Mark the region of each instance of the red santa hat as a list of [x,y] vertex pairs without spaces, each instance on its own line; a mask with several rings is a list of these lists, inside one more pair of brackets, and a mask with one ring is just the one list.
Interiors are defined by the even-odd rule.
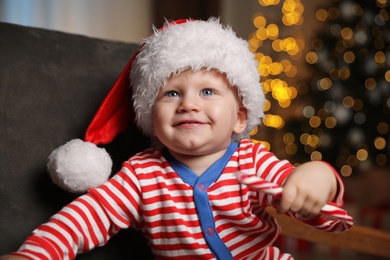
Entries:
[[[127,129],[129,121],[135,120],[139,128],[148,136],[153,138],[152,109],[155,99],[160,88],[164,87],[168,78],[188,69],[195,71],[202,69],[214,69],[225,74],[231,86],[237,88],[240,99],[247,112],[247,126],[243,134],[231,136],[233,141],[237,141],[248,136],[250,131],[259,124],[263,115],[264,95],[259,82],[260,78],[254,56],[248,49],[248,43],[244,40],[237,37],[230,27],[224,27],[218,19],[212,18],[207,21],[191,20],[180,20],[167,23],[160,30],[155,29],[153,34],[146,39],[139,50],[130,60],[95,115],[86,132],[84,142],[80,140],[73,140],[53,151],[49,158],[48,169],[53,181],[63,189],[76,193],[83,192],[92,187],[96,187],[108,179],[111,173],[112,161],[103,148],[98,148],[96,144],[108,144],[121,132]],[[132,92],[132,103],[129,96]]]

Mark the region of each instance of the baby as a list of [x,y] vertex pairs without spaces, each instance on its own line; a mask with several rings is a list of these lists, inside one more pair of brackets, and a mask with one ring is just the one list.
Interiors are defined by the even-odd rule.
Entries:
[[[206,21],[182,20],[169,23],[146,39],[140,50],[131,62],[130,81],[137,124],[154,142],[154,147],[139,153],[124,162],[121,170],[101,186],[91,189],[58,212],[50,220],[33,231],[17,252],[10,253],[0,259],[73,259],[78,254],[103,245],[121,229],[133,227],[143,232],[156,259],[293,259],[290,255],[272,246],[279,233],[278,223],[265,210],[267,206],[275,206],[279,213],[289,215],[317,228],[322,229],[318,223],[320,209],[329,201],[342,205],[343,185],[338,175],[328,164],[317,161],[305,163],[295,168],[287,160],[279,160],[260,143],[253,143],[248,139],[250,130],[260,123],[263,112],[264,95],[260,86],[257,64],[245,41],[237,37],[230,28],[222,26],[217,18]],[[243,172],[283,186],[282,196],[278,201],[237,181],[235,172]]]

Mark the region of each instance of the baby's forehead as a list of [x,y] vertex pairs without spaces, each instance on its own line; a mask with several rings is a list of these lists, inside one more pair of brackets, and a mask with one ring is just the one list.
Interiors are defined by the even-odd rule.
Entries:
[[172,73],[167,79],[164,83],[163,87],[165,86],[168,81],[179,77],[190,77],[194,75],[195,73],[199,77],[203,78],[208,78],[208,77],[212,78],[216,78],[224,80],[227,84],[227,85],[232,86],[229,81],[227,76],[226,73],[222,72],[217,69],[213,68],[203,68],[197,69],[185,68],[185,69]]
[[[200,78],[200,83],[206,83],[210,81],[215,82],[215,80],[222,80],[227,88],[231,88],[234,90],[235,94],[241,102],[243,97],[239,91],[237,86],[231,84],[228,79],[227,74],[217,69],[213,68],[210,69],[206,68],[201,68],[196,70],[189,68],[185,69],[175,73],[172,73],[166,80],[158,89],[157,93],[161,93],[168,85],[171,87],[176,83],[177,83],[183,79],[188,79],[195,75],[196,73],[198,81]],[[204,82],[201,81],[204,79]],[[213,85],[208,86],[212,87]],[[203,86],[207,86],[207,84]]]

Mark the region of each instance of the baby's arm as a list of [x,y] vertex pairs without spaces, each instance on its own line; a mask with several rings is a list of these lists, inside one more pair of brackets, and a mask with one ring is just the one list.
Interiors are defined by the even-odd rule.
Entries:
[[17,252],[13,252],[6,256],[3,260],[22,259],[63,259],[67,258],[74,259],[77,253],[85,252],[90,250],[96,246],[107,242],[110,237],[116,233],[110,230],[116,230],[115,226],[106,213],[105,209],[97,199],[90,194],[86,194],[79,197],[66,206],[56,214],[52,216],[48,222],[43,224],[34,230],[32,234],[27,238]]
[[[24,244],[20,247],[18,252],[14,252],[0,260],[21,260],[27,258],[14,258],[18,255],[28,257],[30,256],[35,259],[42,255],[46,257],[45,259],[63,259],[68,257],[72,259],[79,253],[88,251],[97,246],[100,246],[107,243],[110,238],[117,233],[120,229],[127,228],[135,221],[139,221],[140,215],[134,215],[134,212],[141,212],[138,202],[141,200],[136,195],[140,193],[136,184],[134,184],[128,175],[134,173],[129,164],[124,163],[126,169],[118,173],[105,184],[96,189],[91,189],[89,193],[81,196],[66,206],[56,214],[46,223],[35,229],[32,235],[27,238]],[[127,192],[122,196],[121,191]],[[126,189],[123,187],[126,183]]]
[[288,177],[283,186],[282,198],[277,202],[278,206],[277,209],[279,213],[284,213],[287,211],[297,212],[305,216],[318,215],[321,209],[328,201],[332,201],[335,197],[337,192],[337,178],[331,167],[327,163],[316,161],[311,161],[298,166]]

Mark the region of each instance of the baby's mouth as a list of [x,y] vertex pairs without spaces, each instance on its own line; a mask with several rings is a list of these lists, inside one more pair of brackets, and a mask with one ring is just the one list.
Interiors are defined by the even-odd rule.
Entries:
[[183,120],[185,121],[181,121],[174,124],[175,128],[176,126],[191,127],[197,126],[199,125],[203,125],[204,123],[199,121],[189,120]]

